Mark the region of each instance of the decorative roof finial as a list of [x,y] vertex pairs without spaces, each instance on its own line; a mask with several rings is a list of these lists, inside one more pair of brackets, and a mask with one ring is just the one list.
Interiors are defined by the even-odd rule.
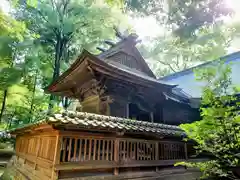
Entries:
[[105,43],[113,47],[115,44],[113,41],[109,40],[104,40],[104,44]]
[[99,47],[95,48],[102,52],[105,52],[106,50],[106,49]]
[[115,30],[115,34],[118,38],[122,40],[126,38],[119,30],[115,25],[113,28]]

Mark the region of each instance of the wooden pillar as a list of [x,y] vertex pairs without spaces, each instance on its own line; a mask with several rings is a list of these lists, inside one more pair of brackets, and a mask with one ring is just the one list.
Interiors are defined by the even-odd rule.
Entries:
[[86,98],[81,102],[82,108],[83,111],[86,112],[95,113],[99,114],[100,108],[100,103],[101,101],[99,96],[97,95],[92,95]]
[[188,157],[187,144],[185,141],[184,146],[185,158],[187,161]]
[[112,101],[110,97],[108,96],[103,96],[105,97],[101,97],[99,100],[97,112],[100,114],[101,114],[105,115],[110,116],[110,104]]
[[59,132],[56,136],[55,148],[53,161],[52,174],[51,179],[53,180],[58,179],[58,171],[55,171],[55,166],[56,164],[60,164],[60,156],[61,140],[62,139],[59,134]]
[[100,114],[101,105],[101,101],[99,97],[97,100],[96,111],[97,114]]
[[35,159],[34,169],[36,169],[37,163],[37,159],[40,151],[41,143],[41,137],[39,136],[37,140],[37,145],[36,148],[37,146],[36,152],[37,150],[36,154]]
[[150,119],[153,124],[154,121],[154,116],[153,112],[150,112]]
[[26,158],[28,147],[28,138],[26,137],[25,136],[23,140],[24,142],[24,152],[23,150],[24,156],[24,160],[23,164],[25,165],[26,163]]
[[127,103],[126,106],[126,118],[129,118],[129,103]]
[[[116,139],[114,145],[114,160],[117,166],[118,164],[119,166],[119,139]],[[114,175],[118,175],[119,173],[119,168],[117,167],[115,168],[114,169]]]

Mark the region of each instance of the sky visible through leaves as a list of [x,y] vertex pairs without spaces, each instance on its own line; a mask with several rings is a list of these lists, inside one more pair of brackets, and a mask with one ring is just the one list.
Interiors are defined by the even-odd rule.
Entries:
[[[133,28],[139,36],[142,39],[143,43],[150,43],[149,40],[150,39],[159,35],[163,35],[167,33],[165,29],[157,24],[155,18],[151,17],[141,17],[135,18],[129,17],[129,22],[133,27]],[[238,0],[225,0],[227,5],[228,6],[232,9],[233,9],[235,13],[234,17],[228,18],[226,19],[226,23],[235,22],[239,22],[240,20],[240,1]],[[234,40],[230,48],[229,49],[229,53],[234,52],[240,49],[239,40],[237,39],[235,40]],[[10,7],[8,2],[6,1],[8,0],[1,0],[0,8],[1,7],[7,14],[10,10]]]

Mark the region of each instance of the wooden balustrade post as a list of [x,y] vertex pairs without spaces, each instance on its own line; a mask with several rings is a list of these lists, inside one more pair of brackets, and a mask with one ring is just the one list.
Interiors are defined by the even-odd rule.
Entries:
[[159,143],[157,141],[155,144],[156,148],[155,146],[155,160],[159,160]]
[[58,179],[58,171],[55,171],[55,165],[60,164],[60,160],[61,144],[62,142],[60,141],[64,138],[60,137],[59,132],[56,136],[55,150],[54,153],[53,161],[52,174],[51,179],[53,180]]
[[187,160],[188,158],[187,143],[185,141],[184,146],[185,159]]
[[[155,160],[158,161],[159,159],[159,142],[156,142],[155,145],[156,146],[155,149]],[[159,169],[157,165],[156,167],[156,171],[159,171]]]
[[[114,160],[117,166],[119,165],[119,139],[116,139],[114,145]],[[119,173],[119,169],[120,168],[116,167],[114,169],[114,175],[118,175]]]

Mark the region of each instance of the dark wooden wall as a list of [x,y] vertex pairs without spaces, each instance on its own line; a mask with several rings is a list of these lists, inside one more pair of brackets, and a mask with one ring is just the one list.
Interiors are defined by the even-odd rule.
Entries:
[[[86,96],[81,103],[83,111],[87,112],[113,116],[127,118],[134,116],[134,112],[128,110],[129,103],[136,105],[139,109],[138,113],[134,119],[141,120],[145,120],[151,122],[161,123],[174,125],[178,125],[184,123],[189,123],[200,119],[199,110],[192,108],[188,105],[165,99],[160,97],[161,92],[152,92],[151,96],[149,95],[148,91],[150,92],[151,89],[144,89],[147,91],[141,91],[140,92],[141,88],[133,87],[120,82],[110,81],[106,84],[107,90],[102,95],[98,95],[97,93]],[[153,97],[154,95],[155,99],[150,97]]]
[[[185,104],[178,103],[170,100],[166,100],[166,101],[156,104],[154,114],[154,122],[157,123],[161,123],[173,125],[178,125],[184,123],[188,123],[200,120],[200,116],[199,111],[198,109],[191,108],[191,107]],[[116,96],[111,96],[113,97],[113,101],[110,105],[110,114],[111,116],[122,117],[127,118],[127,106],[128,102],[126,98],[125,100],[124,97]]]
[[127,116],[127,100],[125,100],[121,97],[117,96],[111,96],[112,99],[113,97],[113,101],[114,102],[110,103],[110,114],[111,116],[122,117],[126,118]]
[[178,125],[184,123],[189,123],[195,121],[200,120],[200,116],[199,111],[198,109],[191,108],[191,107],[185,104],[178,103],[170,100],[165,102],[162,110],[163,112],[163,123],[168,124],[174,125]]

